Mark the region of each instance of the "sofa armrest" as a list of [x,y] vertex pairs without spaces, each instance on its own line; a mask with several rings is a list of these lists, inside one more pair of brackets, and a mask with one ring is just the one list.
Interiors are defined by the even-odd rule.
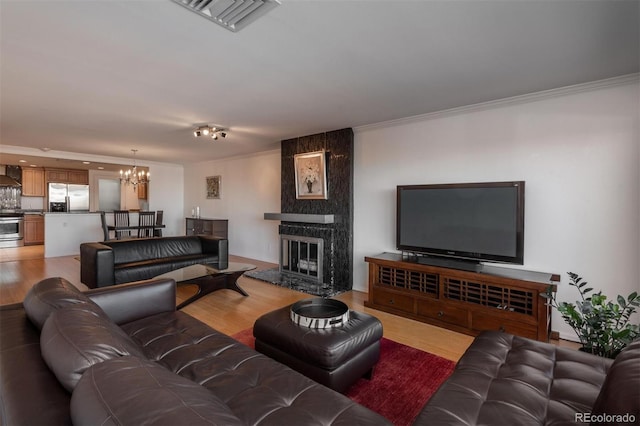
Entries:
[[176,282],[171,279],[153,279],[114,286],[90,290],[84,293],[103,309],[110,319],[119,325],[160,313],[176,311]]
[[228,240],[224,238],[219,237],[207,236],[199,236],[201,241],[202,251],[203,254],[216,254],[218,257],[218,262],[219,266],[218,269],[226,269],[228,266]]
[[80,248],[81,276],[81,282],[91,288],[96,288],[110,286],[115,284],[114,265],[114,256],[111,247],[100,243],[81,243]]

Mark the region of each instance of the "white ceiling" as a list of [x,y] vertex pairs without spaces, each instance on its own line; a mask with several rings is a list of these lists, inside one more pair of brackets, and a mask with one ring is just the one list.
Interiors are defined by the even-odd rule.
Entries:
[[[168,0],[144,1],[16,1],[0,0],[0,144],[127,158],[132,148],[138,149],[137,159],[185,164],[272,149],[283,139],[342,128],[359,126],[632,73],[639,72],[639,1],[604,0],[402,1],[305,1],[283,0],[281,5],[235,34]],[[193,127],[207,123],[229,127],[228,138],[216,141],[192,136]]]

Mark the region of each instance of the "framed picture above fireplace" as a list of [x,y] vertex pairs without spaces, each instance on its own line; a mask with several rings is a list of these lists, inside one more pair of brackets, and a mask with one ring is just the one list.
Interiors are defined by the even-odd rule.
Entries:
[[296,199],[327,199],[326,151],[320,151],[298,154],[294,155],[295,178],[296,184]]

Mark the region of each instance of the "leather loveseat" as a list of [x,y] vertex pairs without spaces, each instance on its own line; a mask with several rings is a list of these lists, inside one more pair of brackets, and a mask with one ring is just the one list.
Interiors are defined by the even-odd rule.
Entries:
[[228,262],[228,240],[223,238],[208,236],[179,236],[175,237],[135,239],[80,244],[81,282],[91,288],[96,288],[149,279],[170,271],[198,263],[218,263],[222,270]]
[[175,308],[175,282],[171,280],[156,280],[97,289],[82,293],[62,278],[49,278],[35,285],[21,304],[0,306],[0,372],[0,425],[134,425],[147,424],[196,425],[389,425],[383,417],[217,331]]
[[640,340],[636,340],[613,360],[578,351],[495,331],[487,331],[478,336],[459,361],[453,373],[428,402],[416,419],[414,425],[560,425],[593,424],[638,424],[640,420]]

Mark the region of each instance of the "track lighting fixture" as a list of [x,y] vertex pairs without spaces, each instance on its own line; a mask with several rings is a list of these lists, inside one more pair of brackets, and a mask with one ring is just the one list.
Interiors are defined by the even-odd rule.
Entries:
[[216,140],[220,137],[222,138],[226,138],[227,130],[223,128],[219,127],[206,125],[207,126],[201,126],[195,129],[194,134],[195,137],[208,136],[215,140]]

